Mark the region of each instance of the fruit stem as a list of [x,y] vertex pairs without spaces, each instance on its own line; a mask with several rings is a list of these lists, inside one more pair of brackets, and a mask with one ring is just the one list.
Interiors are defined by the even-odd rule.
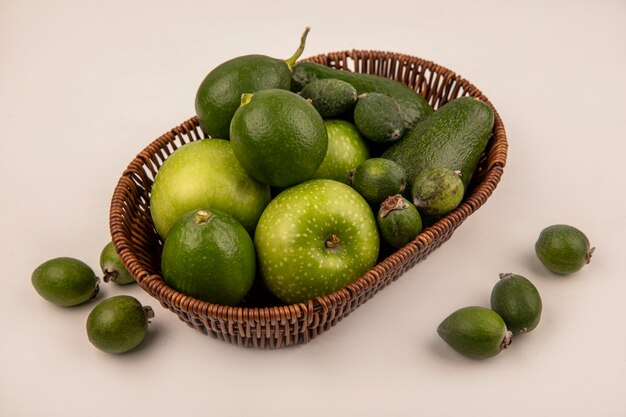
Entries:
[[300,43],[298,48],[294,54],[291,57],[284,60],[286,63],[289,69],[291,70],[293,66],[303,53],[305,47],[306,41],[307,36],[311,28],[307,26],[301,37]]
[[240,107],[245,105],[249,103],[251,100],[253,96],[253,93],[245,93],[241,95]]
[[100,290],[100,285],[99,287],[100,279],[101,278],[96,277],[96,282],[93,294],[91,296],[89,299],[90,300],[95,298],[98,294]]
[[595,251],[595,247],[593,247],[587,252],[586,257],[586,263],[589,264],[591,260],[593,252]]
[[332,234],[331,238],[325,241],[325,247],[330,249],[334,248],[339,245],[340,241],[339,237],[337,235],[333,234]]
[[206,224],[210,221],[213,216],[213,215],[210,211],[204,210],[200,210],[195,213],[194,218],[194,222],[199,225]]
[[499,273],[499,279],[504,279],[508,277],[513,275],[513,273],[509,273],[511,272],[507,273]]
[[408,204],[404,200],[401,194],[397,194],[389,197],[381,204],[380,214],[381,218],[385,218],[388,214],[395,210],[399,210],[408,208]]
[[155,317],[155,315],[154,311],[151,306],[143,306],[142,308],[145,314],[147,319],[150,319]]

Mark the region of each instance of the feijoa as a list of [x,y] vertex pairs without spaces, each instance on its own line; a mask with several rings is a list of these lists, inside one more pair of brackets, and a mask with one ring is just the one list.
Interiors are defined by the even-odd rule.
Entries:
[[406,199],[400,194],[389,197],[382,203],[377,216],[377,223],[383,240],[393,247],[400,248],[413,239],[422,229],[422,222],[418,210]]
[[375,142],[392,142],[400,139],[405,130],[404,122],[397,102],[391,97],[387,95],[378,93],[366,93],[359,96],[354,109],[354,120],[355,124],[364,137]]
[[320,79],[312,82],[304,87],[299,94],[306,99],[310,100],[312,105],[314,106],[323,118],[331,118],[342,114],[350,110],[357,100],[357,91],[352,85],[345,81],[337,79]]
[[475,359],[483,359],[495,356],[510,345],[512,333],[508,330],[504,321],[497,313],[490,309],[478,306],[471,306],[462,308],[454,312],[441,322],[437,330],[440,337],[454,349],[465,356]]
[[440,217],[455,209],[461,203],[464,193],[464,187],[458,171],[456,172],[444,167],[433,167],[426,168],[419,172],[413,181],[411,192],[413,203],[422,214],[434,218]]
[[565,275],[579,271],[585,265],[591,261],[592,254],[595,249],[594,247],[590,247],[590,243],[586,235],[581,231],[573,226],[562,224],[556,224],[547,227],[541,231],[538,239],[535,244],[535,251],[538,258],[545,267],[556,274]]
[[381,158],[371,158],[366,160],[358,166],[350,176],[350,182],[353,188],[363,196],[370,204],[377,205],[381,204],[387,197],[398,194],[402,194],[406,187],[406,177],[402,168],[396,163],[390,160]]
[[91,343],[99,349],[108,353],[121,353],[126,352],[134,348],[142,342],[147,334],[149,319],[155,316],[151,307],[142,305],[138,300],[131,296],[125,295],[120,295],[108,298],[99,303],[89,314],[86,325],[88,337]]
[[534,329],[538,324],[540,320],[542,309],[542,301],[539,292],[532,282],[523,276],[510,273],[500,274],[500,281],[493,287],[491,295],[491,309],[500,315],[505,322],[508,329],[514,333],[525,333]]
[[254,281],[256,266],[256,256],[253,241],[241,224],[228,214],[215,210],[202,210],[189,212],[176,222],[165,239],[161,260],[162,271],[165,282],[173,288],[185,294],[207,302],[225,305],[235,305],[248,293]]
[[99,290],[99,280],[92,269],[86,264],[78,259],[67,257],[60,257],[46,261],[35,269],[32,274],[31,279],[32,284],[36,291],[45,299],[54,304],[62,306],[72,306],[81,304],[96,296]]
[[103,249],[100,256],[100,264],[103,274],[103,281],[107,282],[111,281],[117,284],[123,285],[133,283],[135,282],[133,276],[127,271],[118,255],[112,242],[109,242]]

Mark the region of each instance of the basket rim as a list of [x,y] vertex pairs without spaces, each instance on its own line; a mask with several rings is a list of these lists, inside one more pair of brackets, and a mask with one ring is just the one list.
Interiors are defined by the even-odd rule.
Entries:
[[[199,126],[197,116],[192,117],[148,144],[129,164],[116,185],[111,203],[109,224],[113,243],[124,265],[131,273],[142,288],[162,303],[167,301],[180,310],[211,319],[242,322],[251,317],[262,322],[274,323],[297,319],[305,315],[307,324],[311,323],[315,312],[320,310],[324,311],[345,303],[367,288],[377,284],[395,265],[404,263],[419,252],[425,250],[441,236],[452,231],[470,215],[483,205],[495,189],[499,182],[506,164],[508,145],[506,134],[503,123],[496,109],[486,96],[468,80],[460,76],[456,72],[434,62],[404,53],[369,50],[353,49],[319,54],[298,61],[342,62],[349,58],[356,62],[362,55],[373,54],[399,60],[417,60],[422,67],[438,73],[444,72],[446,79],[454,78],[464,89],[466,93],[482,100],[492,108],[494,115],[494,125],[491,139],[493,148],[498,144],[498,151],[485,169],[485,174],[481,181],[473,187],[472,191],[457,208],[433,224],[423,229],[414,239],[379,262],[371,269],[348,285],[329,294],[316,297],[303,303],[286,304],[268,307],[234,306],[219,305],[198,299],[180,292],[169,286],[160,274],[151,274],[147,271],[137,267],[137,258],[130,249],[130,244],[122,239],[124,228],[120,212],[120,206],[128,188],[127,184],[135,168],[141,167],[145,162],[141,154],[157,149],[160,141],[167,142],[174,139],[176,134],[188,133]],[[162,292],[165,288],[168,297],[163,297]]]

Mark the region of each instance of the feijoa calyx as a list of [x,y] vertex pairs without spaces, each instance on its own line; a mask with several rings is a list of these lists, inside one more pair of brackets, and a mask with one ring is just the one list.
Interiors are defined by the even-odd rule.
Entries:
[[541,232],[535,244],[535,251],[538,258],[545,267],[556,274],[565,275],[579,271],[584,266],[590,262],[592,254],[595,248],[591,247],[587,236],[581,231],[573,226],[562,224],[557,224],[546,227]]
[[465,356],[475,359],[483,359],[495,356],[510,345],[512,333],[508,330],[504,321],[497,313],[490,309],[478,306],[468,306],[454,312],[441,322],[437,329],[439,336],[454,349]]
[[67,257],[60,257],[46,261],[35,269],[32,274],[31,279],[32,284],[36,291],[45,299],[54,304],[62,306],[72,306],[81,304],[96,296],[99,290],[99,280],[92,269],[86,264],[78,259]]
[[491,309],[500,315],[505,322],[508,329],[514,333],[525,333],[534,329],[539,323],[542,311],[542,301],[539,292],[532,282],[523,276],[510,273],[500,274],[500,281],[493,287],[491,295]]
[[387,198],[381,205],[377,217],[377,223],[383,240],[391,246],[395,248],[400,248],[413,239],[422,229],[422,223],[420,215],[418,211],[407,199],[403,198],[401,194],[397,194]]
[[100,256],[100,264],[103,274],[103,281],[106,282],[111,281],[117,284],[122,285],[134,283],[135,281],[132,275],[127,271],[118,255],[112,242],[109,242],[103,249]]
[[432,167],[426,168],[419,172],[413,181],[411,191],[414,205],[425,215],[434,218],[438,218],[446,214],[454,209],[461,203],[464,193],[464,187],[458,170],[456,172],[444,167]]
[[144,339],[148,330],[149,319],[155,316],[151,307],[142,305],[136,298],[126,295],[120,295],[106,299],[98,304],[89,314],[86,325],[87,334],[91,343],[99,349],[108,353],[124,353],[138,346]]

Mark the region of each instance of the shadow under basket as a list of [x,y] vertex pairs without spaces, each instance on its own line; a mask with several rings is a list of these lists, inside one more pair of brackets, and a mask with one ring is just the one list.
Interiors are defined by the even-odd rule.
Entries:
[[[155,140],[136,156],[123,173],[115,189],[111,204],[110,227],[113,243],[125,266],[143,289],[190,326],[203,333],[236,345],[263,348],[275,348],[306,343],[332,327],[448,240],[456,228],[470,215],[486,202],[500,180],[507,158],[507,139],[502,121],[494,108],[495,121],[493,131],[485,152],[482,156],[465,199],[458,208],[424,230],[413,240],[397,251],[386,253],[372,269],[347,286],[330,294],[297,304],[286,305],[271,297],[261,284],[256,285],[247,299],[238,307],[218,305],[202,301],[174,290],[165,283],[160,273],[160,259],[163,242],[156,232],[150,214],[149,199],[154,178],[167,157],[182,145],[205,137],[195,117],[170,130]],[[432,62],[408,55],[386,52],[353,50],[319,55],[306,60],[349,71],[381,75],[399,81],[423,95],[435,109],[455,98],[468,95],[478,98],[492,106],[488,99],[477,88],[454,72]]]

